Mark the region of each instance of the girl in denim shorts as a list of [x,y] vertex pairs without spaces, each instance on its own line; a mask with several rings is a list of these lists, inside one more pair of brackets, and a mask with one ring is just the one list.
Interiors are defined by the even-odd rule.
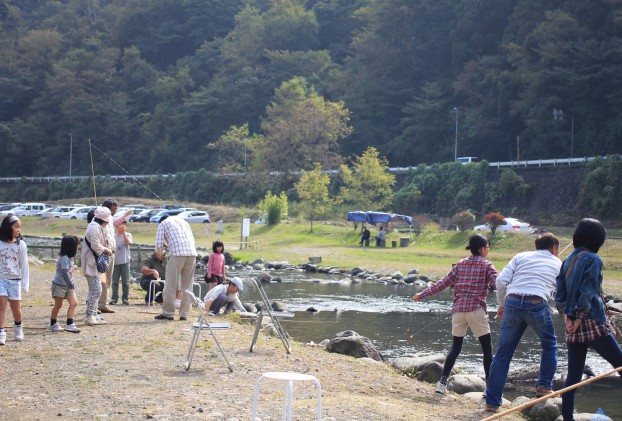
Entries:
[[[74,317],[77,304],[77,300],[73,281],[74,263],[73,259],[77,252],[79,241],[78,237],[71,235],[67,235],[62,238],[60,251],[56,266],[56,272],[51,286],[52,296],[55,302],[51,312],[50,329],[53,332],[60,332],[65,331],[79,334],[80,330],[74,323]],[[64,329],[58,322],[57,317],[59,312],[65,299],[66,299],[69,305],[67,313],[67,323]]]
[[11,307],[14,323],[13,329],[15,340],[21,342],[24,338],[22,322],[21,299],[21,291],[28,292],[29,284],[29,271],[27,255],[27,247],[21,236],[21,222],[17,216],[9,213],[2,221],[0,225],[0,345],[4,345],[6,340],[6,332],[4,328],[7,304]]

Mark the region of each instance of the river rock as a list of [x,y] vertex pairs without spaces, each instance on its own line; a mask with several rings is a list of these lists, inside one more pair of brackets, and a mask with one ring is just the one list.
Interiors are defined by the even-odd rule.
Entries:
[[264,269],[264,265],[263,264],[255,263],[256,264],[252,264],[253,271],[254,270],[255,270],[259,271]]
[[245,267],[241,262],[238,262],[234,263],[233,267],[237,270],[241,270],[245,269]]
[[424,367],[432,362],[438,362],[442,364],[445,360],[445,355],[441,354],[428,354],[430,355],[407,356],[399,357],[391,360],[390,363],[394,368],[401,372],[406,373],[415,373],[421,371]]
[[611,310],[615,312],[619,312],[622,313],[622,303],[618,302],[614,302],[613,300],[607,302],[607,307]]
[[387,284],[396,285],[403,281],[397,279],[391,278],[390,278],[385,282],[389,283]]
[[276,301],[276,300],[271,303],[272,310],[282,312],[289,312],[287,305],[280,301]]
[[351,283],[354,284],[360,284],[362,282],[360,278],[353,278],[352,280],[351,278]]
[[405,275],[403,279],[405,283],[411,284],[415,282],[418,278],[418,275],[414,274]]
[[418,269],[415,268],[411,269],[408,273],[408,275],[415,275],[419,273]]
[[271,280],[271,276],[266,272],[261,272],[258,276],[259,281],[263,283],[269,283]]
[[430,281],[429,277],[425,275],[421,275],[420,274],[419,279],[422,281],[426,282]]
[[317,309],[313,307],[309,307],[309,308],[305,310],[308,312],[318,312],[318,310]]
[[[263,327],[264,332],[267,334],[271,336],[279,336],[279,332],[275,326],[272,322],[267,322]],[[289,334],[286,333],[288,332],[284,332],[285,335],[289,338],[290,338]]]
[[257,313],[257,309],[256,306],[250,303],[244,303],[242,304],[246,311],[246,312],[253,313]]
[[448,389],[456,393],[461,394],[472,392],[481,392],[485,391],[486,385],[485,381],[476,375],[463,375],[460,374],[452,376],[449,381]]
[[271,280],[271,282],[275,282],[279,283],[282,282],[282,278],[280,277],[273,277]]
[[[443,365],[439,362],[433,361],[428,364],[424,366],[417,376],[417,380],[426,382],[430,383],[434,383],[438,381],[442,375]],[[454,375],[456,370],[451,370],[454,371]]]
[[251,261],[251,265],[258,264],[262,264],[262,266],[265,262],[266,261],[262,258],[260,257],[256,259],[252,262]]
[[356,358],[368,357],[378,361],[383,361],[383,357],[382,355],[368,338],[360,335],[353,331],[343,331],[336,334],[329,342],[326,347],[326,351],[340,354],[352,356]]
[[328,271],[328,275],[329,274],[337,275],[342,273],[341,272],[340,270],[336,268],[333,268]]
[[267,262],[265,266],[270,269],[278,269],[276,270],[282,269],[285,267],[289,265],[290,264],[286,261],[282,261],[284,262]]
[[403,275],[400,271],[396,271],[390,276],[394,279],[403,279]]
[[318,269],[317,266],[310,263],[306,263],[302,265],[301,266],[301,267],[304,271],[309,272],[317,272]]
[[[462,395],[462,396],[474,402],[480,403],[482,406],[485,405],[485,400],[484,395],[480,392],[469,392]],[[511,404],[509,400],[502,398],[502,404],[503,406],[507,406]],[[502,410],[506,408],[501,408]]]
[[423,288],[427,287],[427,282],[423,281],[424,280],[417,279],[417,280],[413,282],[413,284],[415,287],[419,287]]
[[30,254],[26,256],[28,257],[27,258],[29,263],[37,265],[43,265],[44,263],[43,261],[37,258]]
[[[557,417],[561,415],[561,398],[551,398],[533,405],[529,411],[528,416],[532,419],[546,421],[554,421]],[[577,419],[575,416],[575,420]]]
[[350,274],[353,276],[355,276],[360,273],[363,272],[363,269],[359,267],[355,267],[351,269]]

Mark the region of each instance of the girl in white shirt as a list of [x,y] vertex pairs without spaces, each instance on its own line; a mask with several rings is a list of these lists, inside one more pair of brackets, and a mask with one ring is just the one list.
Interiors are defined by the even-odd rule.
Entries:
[[22,322],[21,299],[21,291],[28,292],[29,284],[29,271],[27,255],[27,247],[21,236],[21,222],[18,217],[8,213],[0,225],[0,345],[4,345],[6,340],[6,332],[4,328],[7,304],[11,307],[14,323],[13,329],[16,342],[24,339]]

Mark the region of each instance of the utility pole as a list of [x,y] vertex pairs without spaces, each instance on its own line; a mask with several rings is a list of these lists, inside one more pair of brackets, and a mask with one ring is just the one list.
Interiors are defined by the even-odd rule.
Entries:
[[71,179],[72,175],[72,142],[72,135],[73,134],[69,133],[70,141],[70,154],[69,171],[69,176]]
[[454,162],[457,162],[458,141],[458,125],[459,109],[458,107],[454,107],[453,111],[454,110],[456,114],[455,119],[455,139],[454,158]]

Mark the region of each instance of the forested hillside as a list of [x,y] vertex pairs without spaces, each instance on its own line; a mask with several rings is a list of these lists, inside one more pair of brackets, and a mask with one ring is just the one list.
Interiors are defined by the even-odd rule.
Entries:
[[622,92],[622,2],[615,0],[72,0],[0,0],[0,176],[67,175],[71,144],[73,175],[91,173],[88,138],[96,147],[93,158],[97,174],[138,173],[167,173],[203,169],[209,171],[312,170],[316,161],[332,169],[374,145],[392,166],[453,161],[456,136],[459,156],[478,156],[489,161],[516,159],[532,159],[622,153]]

